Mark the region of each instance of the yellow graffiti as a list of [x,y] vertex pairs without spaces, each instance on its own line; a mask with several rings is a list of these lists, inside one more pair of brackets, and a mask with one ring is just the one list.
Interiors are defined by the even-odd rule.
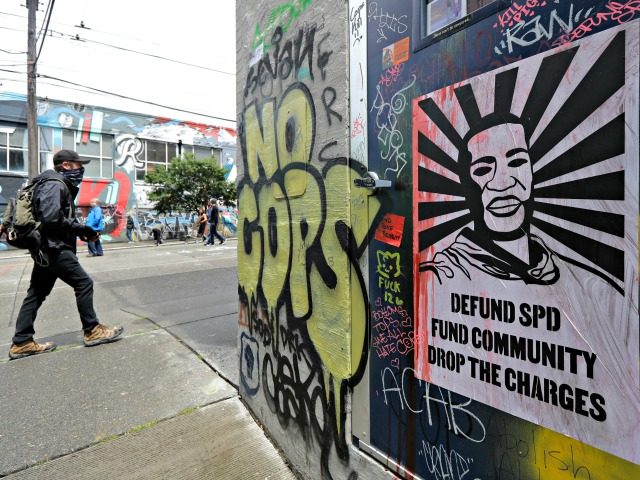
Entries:
[[[278,152],[279,167],[283,169],[288,165],[297,162],[305,163],[311,158],[314,133],[313,110],[308,98],[303,91],[297,87],[288,91],[283,98],[278,108],[277,125],[285,127],[277,130]],[[288,197],[300,196],[305,193],[306,179],[305,171],[301,169],[296,169],[291,171],[284,181]]]
[[377,258],[378,262],[377,271],[381,276],[388,279],[392,276],[395,278],[399,276],[401,272],[400,265],[400,253],[392,253],[384,251],[377,251]]
[[534,426],[535,444],[530,447],[537,451],[528,453],[529,460],[534,460],[525,464],[529,474],[524,474],[525,478],[551,478],[555,480],[586,479],[626,480],[640,478],[640,466],[627,461],[579,441],[542,427]]
[[261,284],[262,289],[269,313],[274,317],[276,313],[276,308],[285,286],[290,256],[291,239],[287,203],[277,199],[282,197],[282,191],[277,183],[271,183],[260,190],[258,202],[260,212],[259,225],[263,235],[262,261],[263,269]]
[[[329,170],[325,179],[327,195],[327,212],[326,225],[321,238],[322,250],[337,278],[336,286],[332,288],[323,282],[316,268],[311,273],[311,281],[314,298],[322,307],[315,310],[307,323],[309,334],[330,378],[325,378],[325,382],[333,381],[333,389],[337,392],[342,381],[348,380],[358,371],[367,339],[366,335],[367,295],[357,276],[357,264],[352,263],[343,248],[337,235],[338,226],[347,219],[354,228],[349,228],[348,233],[352,234],[358,248],[367,240],[366,234],[370,226],[369,219],[374,218],[380,207],[379,201],[374,197],[369,197],[371,190],[365,189],[352,189],[351,194],[356,200],[347,204],[342,193],[353,184],[353,180],[359,173],[345,165],[337,165]],[[337,414],[339,419],[342,412],[341,398],[337,396],[336,401]]]
[[382,207],[370,189],[352,188],[354,179],[361,177],[364,171],[355,161],[351,166],[347,160],[333,161],[321,172],[310,163],[314,146],[315,114],[311,96],[304,86],[297,84],[288,89],[274,113],[274,102],[263,103],[259,114],[255,103],[245,111],[246,176],[239,193],[238,275],[240,287],[250,304],[264,303],[274,325],[279,325],[280,305],[286,305],[293,318],[306,321],[306,329],[321,362],[328,404],[332,391],[335,402],[337,429],[341,431],[344,411],[343,384],[356,374],[365,358],[367,334],[368,299],[356,252],[362,252],[371,230],[371,223]]
[[259,164],[263,168],[267,177],[270,178],[278,168],[276,149],[274,117],[274,102],[270,101],[263,103],[261,112],[262,126],[259,120],[256,105],[252,104],[244,113],[244,122],[246,131],[251,133],[246,135],[245,153],[248,167],[247,173],[253,182],[257,181],[259,177]]
[[[292,231],[293,254],[290,275],[290,283],[291,305],[294,318],[307,318],[310,313],[312,292],[307,272],[307,253],[318,233],[322,219],[321,211],[318,207],[322,201],[320,193],[321,189],[318,183],[309,173],[305,173],[309,179],[306,183],[307,187],[304,197],[294,197],[289,199]],[[289,185],[291,176],[299,176],[299,170],[290,170],[284,176],[285,185]]]

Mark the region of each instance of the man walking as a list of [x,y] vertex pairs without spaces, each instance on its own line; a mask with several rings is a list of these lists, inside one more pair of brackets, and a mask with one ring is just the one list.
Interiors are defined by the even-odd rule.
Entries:
[[62,150],[53,155],[54,170],[47,170],[34,179],[52,179],[41,184],[34,193],[33,208],[37,219],[42,222],[42,249],[48,258],[48,266],[34,264],[29,287],[16,321],[16,329],[9,352],[9,358],[15,359],[51,351],[57,347],[54,343],[48,342],[41,344],[34,341],[34,324],[38,309],[52,290],[58,277],[75,290],[77,307],[84,332],[84,345],[90,346],[113,341],[119,338],[123,332],[122,326],[108,327],[100,323],[93,308],[93,281],[80,265],[76,255],[76,237],[80,237],[83,241],[95,240],[97,236],[96,231],[90,227],[82,225],[74,215],[75,210],[74,199],[78,192],[84,173],[84,166],[89,160],[81,159],[75,151]]
[[209,234],[207,242],[205,246],[214,244],[214,236],[218,239],[220,244],[225,243],[226,239],[217,232],[217,225],[219,221],[219,213],[216,199],[211,199],[209,202],[209,208],[207,212],[207,218],[209,225]]
[[91,208],[85,224],[96,231],[97,235],[95,240],[88,242],[88,248],[89,252],[88,256],[103,256],[103,249],[101,244],[100,235],[104,228],[104,223],[102,209],[99,204],[99,200],[95,198],[90,201]]

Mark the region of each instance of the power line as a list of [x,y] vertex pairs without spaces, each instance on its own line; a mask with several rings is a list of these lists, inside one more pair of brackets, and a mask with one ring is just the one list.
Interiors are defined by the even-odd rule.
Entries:
[[[51,18],[53,9],[56,0],[50,0],[48,6],[46,16],[46,23],[44,31],[44,35],[42,37],[40,47],[38,53],[36,57],[35,62],[37,64],[45,41]],[[41,31],[42,34],[42,28]],[[44,25],[44,20],[43,23]]]
[[[91,30],[94,32],[101,33],[107,35],[126,39],[130,40],[134,40],[143,42],[146,41],[140,38],[121,35],[101,30],[97,30],[92,28],[83,27],[86,29]],[[5,12],[0,12],[0,15],[4,15],[17,17],[26,19],[28,17],[21,15]],[[77,27],[77,25],[61,22],[54,22],[54,24],[61,25],[68,27]],[[155,45],[160,45],[153,42],[148,42]]]
[[47,14],[51,5],[51,0],[49,0],[49,1],[45,10],[45,17],[42,22],[42,24],[38,33],[36,37],[36,39],[39,39],[44,28],[44,26],[47,20]]
[[[101,93],[129,100],[137,101],[138,102],[182,112],[201,116],[235,123],[236,120],[202,113],[170,106],[136,98],[100,89],[55,77],[43,74],[38,74],[38,77],[53,80],[64,83],[87,89]],[[1,69],[0,70],[8,71],[9,70]]]
[[[112,48],[158,59],[193,67],[226,75],[234,76],[236,72],[230,72],[212,68],[196,64],[185,62],[167,57],[119,46],[86,38],[81,38],[79,34],[69,34],[55,30],[49,30],[51,34],[56,34],[60,36],[59,38],[66,37],[78,41],[96,44]],[[9,28],[0,26],[0,28],[4,28],[15,31],[24,31],[22,30]],[[108,32],[102,32],[111,35],[118,36],[113,34],[109,34]],[[91,30],[95,32],[100,32],[99,30]],[[132,38],[130,37],[121,37],[124,38]],[[4,12],[0,12],[1,15]]]
[[[142,103],[169,109],[174,111],[198,115],[204,117],[236,123],[236,120],[202,113],[157,103],[128,96],[104,90],[55,77],[43,74],[37,74],[37,78],[43,78],[60,82],[82,88],[87,90],[81,90],[77,89],[77,91],[86,92],[88,90],[92,92],[97,92],[106,96],[113,96]],[[22,72],[1,68],[0,71],[22,75],[26,72]],[[47,83],[52,86],[63,88],[69,88],[62,85],[58,85]]]
[[22,29],[18,29],[4,26],[0,26],[1,29],[13,31],[20,32],[22,33],[26,30]]
[[0,52],[6,53],[9,54],[25,54],[28,52],[24,51],[19,52],[15,51],[12,51],[0,48]]
[[181,61],[162,56],[144,52],[106,43],[88,39],[82,38],[77,34],[75,36],[69,35],[73,40],[82,41],[90,43],[94,43],[100,45],[124,51],[130,52],[163,60],[184,65],[202,69],[219,73],[227,75],[235,76],[235,72],[229,72],[216,69],[199,65]]
[[21,72],[13,70],[4,69],[0,68],[0,71],[4,71],[5,72],[18,74],[23,75],[27,73],[25,72]]

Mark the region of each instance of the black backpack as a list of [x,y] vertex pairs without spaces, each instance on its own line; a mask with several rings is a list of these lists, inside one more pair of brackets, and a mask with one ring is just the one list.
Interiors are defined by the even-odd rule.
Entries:
[[[42,242],[41,223],[36,217],[33,205],[33,201],[36,190],[38,187],[48,181],[55,181],[60,182],[69,194],[66,184],[62,180],[55,178],[44,178],[29,183],[18,191],[15,198],[11,198],[7,206],[4,214],[2,223],[3,229],[6,233],[7,241],[11,246],[22,249],[28,249],[34,257],[34,261],[43,256],[41,249]],[[70,208],[69,217],[73,214]]]

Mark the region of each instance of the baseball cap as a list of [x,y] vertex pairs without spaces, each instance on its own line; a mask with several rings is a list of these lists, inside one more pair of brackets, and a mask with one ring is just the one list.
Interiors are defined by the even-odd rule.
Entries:
[[81,163],[82,164],[86,164],[90,162],[90,159],[80,158],[76,152],[72,150],[61,150],[54,154],[53,161],[53,165],[58,165],[66,161],[73,162]]

